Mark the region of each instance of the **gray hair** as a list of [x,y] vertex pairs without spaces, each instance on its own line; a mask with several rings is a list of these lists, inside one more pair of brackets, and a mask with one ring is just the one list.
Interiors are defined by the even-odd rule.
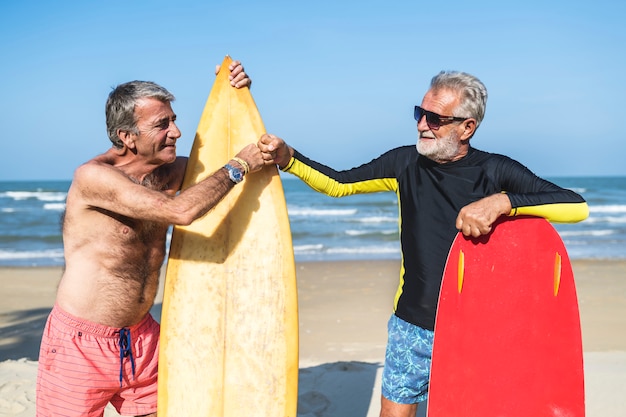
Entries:
[[442,71],[432,78],[430,86],[431,90],[445,89],[449,89],[459,93],[461,96],[461,101],[459,106],[455,111],[453,115],[457,117],[470,117],[475,119],[478,128],[484,117],[488,95],[486,87],[478,78],[467,73],[455,71]]
[[146,98],[153,98],[165,103],[173,102],[176,98],[167,90],[163,87],[153,82],[147,81],[131,81],[117,86],[111,92],[108,97],[105,108],[107,131],[110,140],[116,148],[123,148],[123,143],[116,132],[119,130],[125,130],[133,133],[138,134],[137,121],[135,118],[135,108],[139,100]]

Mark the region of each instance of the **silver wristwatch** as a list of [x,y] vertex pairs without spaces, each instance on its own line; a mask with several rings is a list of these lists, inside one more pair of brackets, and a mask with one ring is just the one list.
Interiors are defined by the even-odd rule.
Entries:
[[227,163],[224,167],[228,172],[230,180],[234,183],[236,184],[240,183],[243,179],[244,175],[243,171]]

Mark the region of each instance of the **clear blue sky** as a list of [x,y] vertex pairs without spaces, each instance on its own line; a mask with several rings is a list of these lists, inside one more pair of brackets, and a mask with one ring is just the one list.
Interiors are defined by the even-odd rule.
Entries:
[[0,180],[39,179],[70,179],[75,167],[111,146],[105,131],[104,104],[111,87],[131,79],[152,80],[168,88],[177,98],[174,106],[182,133],[178,154],[188,154],[202,109],[214,80],[214,67],[227,54],[242,61],[253,80],[252,92],[268,131],[279,135],[308,156],[340,169],[366,162],[394,146],[416,143],[416,127],[412,115],[413,106],[421,101],[431,77],[442,69],[462,70],[477,75],[490,90],[486,118],[472,142],[475,147],[512,156],[542,176],[599,175],[626,175],[625,109],[626,85],[626,3],[621,1],[447,1],[342,1],[336,0],[294,1],[146,1],[24,1],[4,2],[0,8],[0,76],[3,92],[0,104],[3,147]]

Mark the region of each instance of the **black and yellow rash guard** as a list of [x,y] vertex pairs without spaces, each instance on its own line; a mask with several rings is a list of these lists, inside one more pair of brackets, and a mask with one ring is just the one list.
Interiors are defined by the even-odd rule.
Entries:
[[493,154],[471,148],[464,158],[450,163],[438,164],[418,154],[415,146],[404,146],[389,151],[368,163],[345,171],[338,171],[311,160],[296,151],[294,156],[283,170],[295,175],[317,191],[335,197],[364,193],[391,191],[397,194],[399,209],[399,223],[402,257],[399,286],[394,302],[394,313],[403,320],[426,329],[433,330],[437,303],[443,272],[450,247],[458,231],[455,226],[457,216],[461,208],[470,203],[495,193],[506,192],[513,208],[509,215],[536,215],[555,222],[578,222],[588,217],[588,206],[581,196],[538,177],[521,164],[503,155]]

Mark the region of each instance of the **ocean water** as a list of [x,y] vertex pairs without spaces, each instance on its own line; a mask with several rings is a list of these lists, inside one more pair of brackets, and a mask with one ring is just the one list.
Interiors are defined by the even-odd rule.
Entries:
[[[338,198],[331,198],[315,192],[294,177],[284,176],[283,181],[291,226],[295,256],[298,261],[386,259],[399,259],[398,211],[394,193],[379,193]],[[0,181],[0,266],[63,266],[63,251],[60,222],[70,181],[42,181],[18,182]],[[626,177],[567,177],[550,179],[560,185],[582,194],[589,203],[590,215],[588,219],[576,224],[554,224],[563,239],[571,259],[626,259]]]

